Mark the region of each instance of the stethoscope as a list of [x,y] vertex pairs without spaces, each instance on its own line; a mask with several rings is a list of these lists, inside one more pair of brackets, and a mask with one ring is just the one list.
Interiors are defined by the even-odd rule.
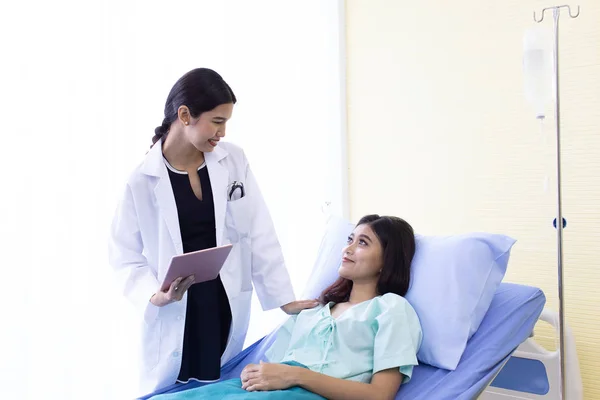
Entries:
[[244,187],[242,182],[234,181],[232,182],[231,188],[228,195],[229,199],[230,200],[231,200],[234,192],[238,189],[240,190],[240,194],[241,194],[240,198],[243,198],[245,195]]

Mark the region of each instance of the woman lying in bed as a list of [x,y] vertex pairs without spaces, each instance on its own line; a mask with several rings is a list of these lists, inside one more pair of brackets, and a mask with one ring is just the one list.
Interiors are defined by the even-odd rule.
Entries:
[[411,262],[415,252],[415,240],[412,227],[400,218],[369,215],[361,219],[348,239],[348,245],[343,251],[339,279],[322,293],[319,307],[303,311],[289,319],[278,331],[276,341],[266,354],[269,363],[252,364],[245,366],[240,379],[227,380],[182,392],[156,396],[155,400],[210,399],[343,399],[393,399],[402,383],[410,379],[422,336],[419,320],[414,310],[403,297],[409,288]]

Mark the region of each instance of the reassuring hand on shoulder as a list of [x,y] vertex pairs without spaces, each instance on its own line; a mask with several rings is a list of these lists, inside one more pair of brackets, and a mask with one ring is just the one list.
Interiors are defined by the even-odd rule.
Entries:
[[319,305],[319,302],[316,300],[298,300],[287,304],[281,307],[281,308],[286,314],[291,315],[299,314],[302,310],[306,309],[310,309],[315,307]]

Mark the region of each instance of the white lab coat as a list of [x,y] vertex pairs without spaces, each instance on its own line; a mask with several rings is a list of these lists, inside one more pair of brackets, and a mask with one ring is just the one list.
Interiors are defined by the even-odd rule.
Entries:
[[[122,293],[135,305],[140,317],[142,348],[139,385],[140,394],[146,394],[176,382],[180,370],[186,310],[187,294],[179,301],[163,307],[156,307],[148,301],[158,289],[173,256],[183,253],[182,242],[175,200],[159,140],[148,153],[144,161],[131,175],[113,220],[109,246],[110,263],[116,273],[117,283]],[[242,149],[232,144],[222,142],[211,153],[204,153],[214,200],[217,246],[233,243],[231,252],[221,271],[220,275],[231,306],[232,324],[227,346],[221,361],[222,365],[242,350],[249,323],[251,300],[254,285],[263,310],[273,309],[296,300],[270,215]],[[245,196],[240,199],[228,201],[226,191],[233,180],[244,182]]]

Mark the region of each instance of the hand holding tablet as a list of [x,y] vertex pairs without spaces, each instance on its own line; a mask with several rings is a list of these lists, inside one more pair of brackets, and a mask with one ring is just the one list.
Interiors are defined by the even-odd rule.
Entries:
[[231,250],[233,245],[229,244],[224,246],[211,248],[175,256],[171,259],[171,263],[159,290],[150,300],[152,304],[160,307],[182,299],[183,295],[189,288],[192,284],[197,283],[204,282],[216,279],[221,269]]

